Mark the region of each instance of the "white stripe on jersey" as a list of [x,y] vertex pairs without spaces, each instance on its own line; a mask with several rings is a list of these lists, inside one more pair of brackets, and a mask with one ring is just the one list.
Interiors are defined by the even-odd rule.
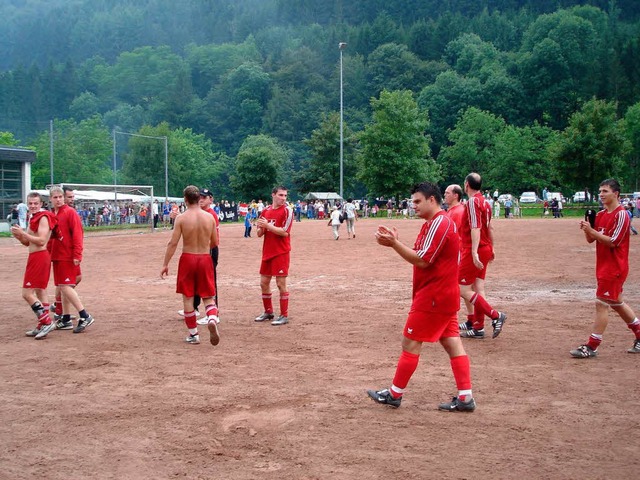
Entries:
[[611,243],[616,243],[622,233],[623,226],[625,225],[625,220],[629,217],[625,210],[620,210],[616,215],[616,222],[615,229],[611,238]]
[[285,223],[283,227],[282,227],[286,232],[289,229],[292,223],[293,219],[293,210],[289,206],[285,206],[286,212],[287,214]]
[[421,249],[416,253],[422,258],[429,249],[433,241],[436,232],[443,221],[447,221],[446,227],[447,231],[442,237],[440,243],[434,251],[430,259],[428,259],[429,263],[432,263],[436,255],[439,251],[443,245],[446,239],[448,230],[454,225],[450,218],[444,215],[440,215],[432,224],[429,229],[428,235],[426,237]]

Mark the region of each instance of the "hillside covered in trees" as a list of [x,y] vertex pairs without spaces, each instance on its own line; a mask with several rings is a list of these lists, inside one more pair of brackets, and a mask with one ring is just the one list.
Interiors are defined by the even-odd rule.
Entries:
[[343,57],[345,195],[402,195],[417,180],[458,181],[471,169],[483,173],[487,185],[516,193],[548,187],[567,191],[591,186],[606,175],[620,176],[626,190],[640,190],[640,6],[633,0],[386,0],[313,2],[306,0],[8,0],[0,5],[0,143],[34,145],[39,156],[32,173],[35,187],[49,183],[49,120],[54,120],[55,182],[112,183],[113,129],[118,130],[118,183],[152,184],[164,192],[164,143],[125,134],[169,137],[170,194],[177,195],[186,183],[211,186],[219,197],[243,199],[264,195],[275,181],[284,181],[296,193],[339,189],[340,42],[346,42]]

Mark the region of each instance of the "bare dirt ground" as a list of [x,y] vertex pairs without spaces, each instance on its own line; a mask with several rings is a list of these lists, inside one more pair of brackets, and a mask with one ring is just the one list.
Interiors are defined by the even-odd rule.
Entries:
[[[472,415],[437,412],[437,404],[457,393],[447,357],[438,345],[426,345],[401,407],[396,410],[371,402],[365,389],[389,387],[400,350],[401,331],[410,302],[411,268],[392,251],[376,245],[372,234],[379,223],[397,226],[405,243],[413,245],[421,220],[359,220],[356,239],[347,240],[343,225],[341,240],[334,241],[327,223],[307,221],[293,225],[290,324],[279,328],[252,321],[262,308],[258,283],[261,242],[258,238],[244,239],[241,225],[222,225],[219,269],[222,339],[218,347],[210,346],[205,328],[201,346],[185,345],[186,328],[176,312],[181,306],[175,287],[176,258],[171,262],[169,280],[158,278],[168,233],[88,236],[85,241],[84,280],[77,289],[96,321],[84,334],[55,330],[42,342],[23,336],[36,320],[19,293],[27,252],[12,239],[0,239],[2,327],[0,331],[0,478],[5,479],[156,479],[171,478],[210,479],[525,478],[637,478],[640,412],[639,356],[625,353],[634,341],[631,332],[613,314],[598,359],[574,360],[567,353],[588,338],[593,312],[595,247],[586,244],[575,219],[497,220],[497,260],[491,265],[487,284],[488,300],[509,316],[499,339],[466,340],[478,408]],[[625,291],[627,301],[640,314],[640,239],[631,237],[631,271]]]

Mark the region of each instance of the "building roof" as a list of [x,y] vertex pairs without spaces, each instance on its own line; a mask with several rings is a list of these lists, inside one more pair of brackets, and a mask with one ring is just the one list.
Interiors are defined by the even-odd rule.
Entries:
[[25,163],[31,163],[35,162],[36,158],[36,151],[20,147],[0,145],[0,161],[16,162]]

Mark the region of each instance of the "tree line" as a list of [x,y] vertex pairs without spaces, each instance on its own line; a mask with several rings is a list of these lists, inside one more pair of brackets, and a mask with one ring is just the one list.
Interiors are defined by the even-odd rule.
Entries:
[[[7,67],[0,75],[0,125],[6,141],[36,146],[39,159],[33,169],[34,186],[49,182],[48,119],[54,119],[56,181],[87,183],[112,182],[112,130],[169,138],[170,195],[176,195],[187,182],[210,186],[223,197],[251,199],[275,182],[286,182],[297,192],[337,190],[339,183],[339,41],[348,43],[343,55],[345,195],[404,195],[412,182],[426,178],[440,182],[459,181],[471,169],[484,173],[486,184],[514,193],[551,187],[566,190],[592,188],[598,179],[612,174],[621,178],[627,190],[636,189],[640,168],[640,27],[634,2],[483,1],[411,2],[201,1],[180,2],[181,18],[170,2],[156,1],[48,2],[42,14],[29,20],[45,35],[65,37],[45,58],[34,46],[33,54],[4,56]],[[118,182],[152,184],[164,191],[164,144],[131,136],[118,154]],[[17,23],[28,10],[15,1],[5,17]],[[65,29],[56,13],[65,7],[77,22]],[[68,42],[82,23],[91,25],[79,39],[77,45]]]

